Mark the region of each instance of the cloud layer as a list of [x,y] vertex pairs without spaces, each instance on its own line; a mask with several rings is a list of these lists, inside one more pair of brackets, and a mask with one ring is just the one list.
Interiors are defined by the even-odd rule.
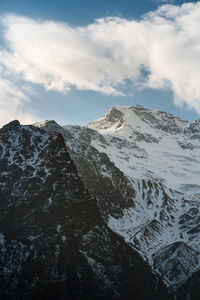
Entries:
[[96,20],[93,24],[83,27],[73,27],[67,24],[50,21],[40,21],[14,15],[4,16],[2,23],[4,27],[4,38],[6,42],[6,48],[0,50],[0,64],[9,72],[18,76],[25,81],[43,85],[46,90],[54,90],[66,92],[73,87],[82,90],[92,90],[111,95],[123,95],[126,91],[126,84],[127,80],[133,84],[133,88],[170,89],[174,94],[174,99],[177,105],[186,104],[200,112],[200,2],[183,4],[182,6],[164,5],[154,12],[151,12],[138,21],[114,17]]

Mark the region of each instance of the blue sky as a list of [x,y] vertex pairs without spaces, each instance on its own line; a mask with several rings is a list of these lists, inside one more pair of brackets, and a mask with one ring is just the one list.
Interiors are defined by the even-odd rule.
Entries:
[[[198,66],[200,59],[198,45],[198,31],[194,37],[190,31],[185,30],[185,24],[193,29],[197,23],[192,21],[198,8],[198,1],[189,1],[190,5],[175,11],[173,7],[180,7],[186,1],[122,0],[64,0],[50,1],[38,0],[0,0],[0,11],[3,21],[0,26],[0,73],[0,111],[3,117],[1,124],[18,117],[23,123],[47,119],[54,119],[61,124],[86,124],[93,119],[101,117],[114,105],[131,105],[140,104],[151,108],[168,111],[184,119],[192,120],[199,119],[200,107],[200,101],[198,87]],[[159,26],[168,26],[168,15],[174,13],[165,39],[160,42],[164,47],[159,48],[159,41],[160,35]],[[151,11],[155,12],[160,6],[171,3],[171,8],[164,9],[153,16],[149,16],[145,26],[142,21],[143,16]],[[182,31],[177,31],[183,41],[177,44],[176,37],[177,24],[183,27]],[[102,18],[103,22],[88,29],[88,25],[95,24],[94,20]],[[147,41],[149,33],[153,35],[149,47]],[[54,62],[55,52],[61,57],[63,52],[63,60],[56,58]],[[166,70],[171,63],[171,69],[163,72],[166,59]],[[158,16],[162,18],[162,24],[157,24]],[[106,17],[115,17],[120,18],[108,21]],[[190,35],[195,42],[192,50]],[[115,32],[115,37],[111,36],[113,27]],[[169,51],[163,52],[165,44]],[[116,59],[115,46],[119,53]],[[98,38],[102,38],[103,33],[103,42],[99,42]],[[58,39],[56,32],[63,38]],[[88,74],[90,69],[95,75]],[[31,38],[28,45],[29,31]],[[45,46],[48,50],[45,57]],[[76,61],[76,53],[80,56]],[[67,60],[65,71],[65,55]],[[142,57],[139,53],[145,51]],[[138,51],[136,56],[131,54]],[[97,62],[99,56],[102,61]],[[148,74],[152,75],[148,81]],[[143,42],[139,45],[142,36]],[[158,32],[157,42],[155,36]],[[147,31],[152,27],[152,32]],[[40,49],[42,54],[40,59]],[[173,48],[173,53],[169,55]],[[194,80],[191,75],[194,74]]]
[[54,20],[68,22],[75,25],[85,25],[92,22],[96,18],[115,15],[122,16],[128,18],[140,18],[144,14],[151,10],[155,9],[161,4],[168,2],[178,3],[182,3],[185,1],[165,1],[143,0],[139,1],[129,0],[83,0],[60,0],[56,1],[52,0],[44,1],[46,0],[1,0],[0,12],[2,13],[13,12],[18,14],[36,18],[52,19]]

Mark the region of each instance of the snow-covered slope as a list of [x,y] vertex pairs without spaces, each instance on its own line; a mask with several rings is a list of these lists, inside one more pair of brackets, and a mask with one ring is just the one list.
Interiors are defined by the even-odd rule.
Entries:
[[[200,245],[200,230],[199,226],[200,216],[200,197],[191,196],[187,197],[185,195],[165,187],[161,184],[153,183],[150,181],[139,180],[134,186],[138,186],[136,193],[136,197],[133,201],[133,206],[125,209],[122,218],[116,218],[110,216],[108,225],[113,231],[121,235],[135,249],[147,260],[154,270],[160,274],[169,286],[176,286],[180,285],[191,276],[193,272],[199,270],[200,266],[200,257],[199,253]],[[179,269],[180,264],[185,266],[178,272],[173,270],[176,266]],[[186,249],[192,254],[185,255],[185,251],[180,251],[181,248]],[[170,253],[168,248],[172,249]],[[195,258],[193,258],[195,252]]]
[[[115,232],[124,238],[126,242],[134,248],[151,265],[152,269],[161,275],[166,283],[172,287],[179,286],[184,282],[195,272],[199,270],[200,264],[200,257],[199,253],[200,245],[200,184],[199,180],[200,170],[200,120],[192,123],[177,118],[167,113],[146,109],[140,106],[128,107],[115,107],[102,118],[89,124],[88,127],[72,126],[65,126],[63,134],[70,152],[86,185],[95,196],[100,199],[109,198],[110,207],[115,207],[106,210],[106,219],[109,227]],[[113,197],[121,208],[116,211],[117,204],[113,204]],[[114,166],[118,171],[116,178],[113,174]],[[111,182],[108,190],[106,183]],[[101,192],[97,187],[101,186]],[[100,159],[104,156],[104,160]]]
[[106,139],[107,145],[100,143],[97,138],[92,141],[92,145],[100,151],[106,153],[115,164],[119,168],[128,176],[134,178],[149,179],[161,182],[169,187],[188,194],[200,194],[200,120],[193,123],[187,122],[175,117],[168,113],[144,108],[139,106],[125,107],[114,106],[109,113],[99,120],[91,122],[88,127],[98,131]]

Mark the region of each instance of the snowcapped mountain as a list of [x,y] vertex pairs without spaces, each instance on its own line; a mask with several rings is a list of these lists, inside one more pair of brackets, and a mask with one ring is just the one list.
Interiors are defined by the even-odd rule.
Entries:
[[[91,122],[88,127],[98,131],[106,141],[101,143],[99,138],[92,138],[91,145],[108,156],[113,163],[133,182],[133,187],[136,193],[133,205],[125,209],[121,218],[110,217],[108,225],[113,230],[119,234],[140,253],[146,257],[153,269],[160,273],[169,285],[179,285],[189,277],[195,270],[199,270],[200,264],[199,250],[200,246],[200,183],[200,120],[190,123],[175,117],[168,113],[147,109],[140,106],[132,107],[113,107],[109,113],[99,120]],[[174,264],[185,265],[181,270],[173,272]],[[185,250],[192,255],[185,255]],[[172,262],[170,256],[174,256]]]
[[[100,177],[104,180],[111,181],[114,186],[111,190],[119,189],[120,185],[113,181],[114,176],[107,164],[101,163],[98,156],[105,155],[121,173],[120,183],[125,177],[128,185],[123,192],[117,191],[118,196],[122,194],[120,215],[115,216],[111,211],[108,215],[108,226],[115,232],[124,238],[126,242],[139,252],[149,263],[154,271],[160,274],[167,285],[171,288],[179,286],[184,282],[196,271],[200,269],[200,257],[199,253],[200,245],[200,187],[199,183],[200,165],[200,120],[191,123],[177,118],[168,113],[147,109],[138,105],[133,107],[114,107],[101,119],[91,122],[88,127],[68,126],[64,128],[66,139],[66,143],[70,150],[85,183],[89,187],[91,180],[85,173],[85,168],[80,160],[89,161],[92,166],[86,166],[91,175],[98,171],[98,182]],[[177,264],[177,271],[173,270]],[[92,187],[96,184],[92,181]]]
[[97,140],[92,140],[92,145],[96,147],[99,151],[105,152],[118,168],[124,172],[124,174],[133,178],[148,179],[160,182],[173,189],[190,194],[200,193],[200,183],[199,179],[200,173],[200,120],[193,123],[187,122],[175,117],[168,113],[144,108],[138,105],[131,107],[113,107],[109,113],[99,120],[91,122],[88,127],[97,131],[103,135],[108,145],[105,149]]
[[[4,287],[1,292],[5,299],[25,299],[29,297],[37,299],[49,290],[59,299],[70,297],[76,299],[198,299],[200,294],[200,184],[199,180],[200,170],[200,120],[191,123],[175,117],[167,113],[144,108],[138,105],[131,107],[114,106],[103,118],[93,121],[87,126],[60,126],[53,121],[47,121],[29,126],[22,126],[16,121],[9,123],[0,130],[0,208],[1,212],[0,223],[0,250],[1,254],[0,275],[0,284]],[[13,286],[8,291],[7,286]]]

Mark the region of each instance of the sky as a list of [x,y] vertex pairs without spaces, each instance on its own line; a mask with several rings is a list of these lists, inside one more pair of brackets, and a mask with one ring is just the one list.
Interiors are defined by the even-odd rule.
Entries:
[[85,125],[93,119],[98,119],[108,112],[113,105],[134,105],[139,104],[149,108],[167,111],[185,120],[193,121],[200,118],[200,1],[130,0],[28,0],[0,0],[0,127],[14,119],[18,119],[23,125],[44,120],[55,120],[60,124],[76,124]]

